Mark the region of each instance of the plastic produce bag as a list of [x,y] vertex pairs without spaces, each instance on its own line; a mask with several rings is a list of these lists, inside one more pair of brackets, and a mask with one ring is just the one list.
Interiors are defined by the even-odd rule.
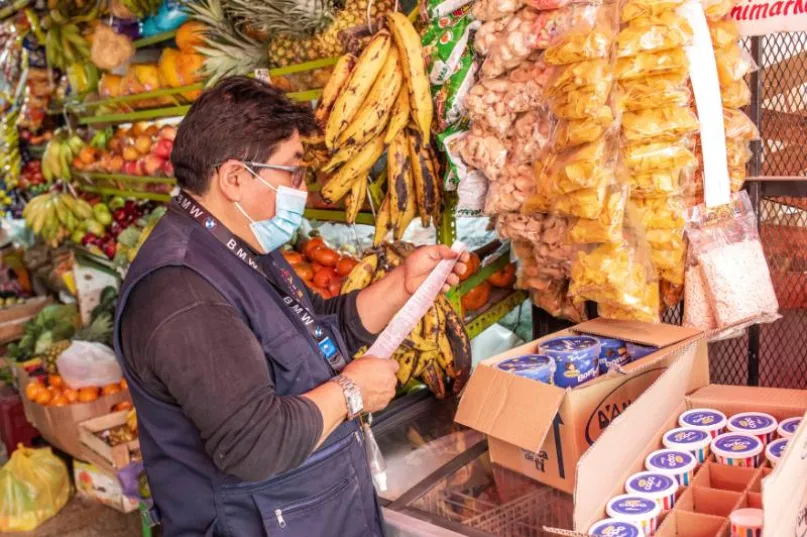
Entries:
[[570,193],[582,189],[597,188],[605,182],[607,184],[613,176],[613,165],[615,161],[616,147],[608,137],[602,137],[597,141],[557,154],[546,169],[555,191],[564,194]]
[[491,181],[488,186],[484,206],[484,215],[493,216],[503,213],[518,212],[535,189],[535,185],[532,176],[532,169],[530,165],[514,166],[510,165],[507,173],[499,177],[498,181]]
[[583,219],[578,219],[570,231],[569,236],[570,242],[577,244],[588,244],[610,242],[619,242],[622,238],[622,230],[628,193],[627,187],[614,185],[607,192],[604,207],[599,218],[595,220]]
[[524,4],[523,0],[479,0],[473,4],[472,13],[473,17],[477,20],[485,22],[498,20],[514,13],[522,8]]
[[702,2],[706,18],[710,21],[717,21],[724,18],[729,14],[736,3],[734,0],[703,0]]
[[621,30],[617,38],[617,57],[624,57],[634,56],[640,53],[655,52],[679,48],[686,45],[692,40],[693,30],[685,18],[673,11],[666,11],[659,14],[634,19],[625,27]]
[[674,142],[682,137],[698,131],[699,125],[697,115],[688,107],[668,106],[624,113],[622,117],[622,134],[629,143],[654,141],[659,142]]
[[507,161],[509,148],[495,133],[478,124],[474,124],[466,135],[457,141],[457,150],[466,164],[483,172],[489,180],[496,181],[503,172]]
[[519,164],[531,163],[540,157],[549,140],[551,125],[550,114],[544,109],[537,109],[524,114],[515,121],[511,136],[510,163]]
[[603,23],[592,28],[577,28],[562,35],[544,52],[544,61],[551,65],[564,65],[576,63],[588,60],[598,59],[607,57],[615,35],[614,29]]
[[630,80],[620,82],[617,87],[617,109],[624,111],[634,111],[669,106],[683,107],[688,105],[692,99],[692,92],[685,84],[688,74],[680,72],[670,74]]
[[84,341],[74,341],[67,350],[62,353],[57,360],[57,368],[65,383],[75,389],[92,386],[102,386],[120,382],[122,373],[113,350],[104,344]]
[[690,210],[687,221],[687,232],[693,259],[700,267],[707,296],[719,328],[747,321],[769,322],[778,318],[778,303],[771,279],[768,266],[759,237],[756,218],[748,195],[745,191],[732,195],[731,205],[710,209],[700,204]]
[[628,180],[631,190],[631,196],[636,199],[654,198],[665,197],[681,191],[683,170],[674,169],[676,170],[660,171],[648,173],[637,173],[627,174]]
[[750,118],[745,113],[740,110],[725,108],[723,110],[725,135],[727,140],[744,140],[749,142],[760,139],[759,130]]
[[628,80],[660,75],[680,76],[688,71],[688,61],[684,49],[682,48],[652,53],[641,53],[634,56],[619,58],[616,64],[615,73],[618,80]]
[[713,47],[715,50],[725,48],[732,45],[736,45],[739,40],[739,31],[736,22],[732,19],[722,19],[724,20],[713,21],[709,23],[709,29]]
[[605,79],[599,83],[588,86],[572,89],[565,93],[548,96],[547,103],[550,109],[557,118],[569,120],[578,120],[587,118],[599,112],[606,104],[609,98],[611,89],[611,80]]
[[536,213],[550,213],[559,215],[593,219],[598,219],[603,209],[607,186],[616,182],[613,173],[608,167],[603,168],[604,172],[594,178],[600,182],[589,188],[582,188],[569,192],[562,191],[559,185],[554,182],[552,173],[546,171],[547,165],[538,161],[535,174],[537,187],[537,192],[524,203],[523,211],[527,214]]
[[0,532],[15,532],[32,531],[61,510],[70,498],[71,492],[70,480],[65,464],[53,454],[50,448],[33,449],[20,446],[11,456],[10,460],[0,470]]
[[560,66],[554,69],[546,88],[545,94],[552,97],[561,97],[579,88],[592,87],[597,88],[610,87],[612,79],[612,64],[606,59],[596,59]]

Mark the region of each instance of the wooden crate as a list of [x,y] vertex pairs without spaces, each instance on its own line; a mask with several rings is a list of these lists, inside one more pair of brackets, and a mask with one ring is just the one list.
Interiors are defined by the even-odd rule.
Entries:
[[131,462],[131,452],[139,449],[139,440],[135,440],[112,447],[96,434],[125,424],[129,410],[112,413],[78,423],[79,435],[79,440],[86,446],[112,464],[113,468],[122,468]]
[[0,344],[4,344],[21,338],[24,334],[24,327],[25,323],[33,318],[45,307],[54,301],[48,297],[37,297],[24,303],[0,309]]

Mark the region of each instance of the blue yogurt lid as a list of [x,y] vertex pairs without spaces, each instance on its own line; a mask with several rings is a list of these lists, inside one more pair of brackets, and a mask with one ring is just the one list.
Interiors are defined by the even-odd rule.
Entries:
[[640,496],[627,494],[616,497],[609,502],[607,507],[608,513],[611,517],[627,516],[632,518],[645,516],[650,517],[659,512],[660,508],[657,502]]
[[714,448],[726,453],[735,454],[757,453],[761,451],[762,444],[760,440],[756,437],[741,433],[736,434],[728,433],[720,436],[714,440],[713,444]]
[[780,439],[771,443],[768,448],[768,452],[774,457],[778,459],[782,456],[788,445],[789,439]]
[[536,380],[540,380],[546,382],[550,382],[551,378],[555,371],[555,362],[550,358],[540,355],[528,355],[507,359],[495,365],[499,369],[520,376]]
[[794,435],[797,431],[800,425],[802,418],[790,418],[782,421],[780,425],[781,425],[781,429],[787,433]]
[[685,471],[694,466],[696,462],[692,454],[688,452],[676,450],[669,449],[665,450],[660,450],[650,454],[647,460],[647,464],[649,467],[661,470],[679,471]]
[[768,415],[760,413],[747,413],[734,416],[729,421],[730,426],[736,430],[746,432],[751,432],[755,431],[764,432],[769,432],[776,429],[777,423],[775,419]]
[[679,428],[667,432],[664,437],[665,442],[680,445],[690,445],[697,446],[707,441],[711,442],[711,435],[707,432],[702,430],[690,428]]
[[725,415],[718,411],[707,409],[697,409],[686,412],[681,416],[679,421],[682,426],[690,426],[709,429],[722,427],[726,420]]
[[581,351],[588,350],[601,344],[598,340],[592,337],[586,336],[570,336],[554,338],[538,345],[542,351],[548,351],[564,353],[575,353]]
[[597,537],[645,537],[639,526],[629,522],[612,519],[605,519],[595,524],[589,531],[589,535]]
[[640,492],[649,494],[667,492],[671,489],[674,494],[679,485],[674,479],[666,475],[654,472],[643,472],[630,477],[627,483],[627,487],[630,492]]

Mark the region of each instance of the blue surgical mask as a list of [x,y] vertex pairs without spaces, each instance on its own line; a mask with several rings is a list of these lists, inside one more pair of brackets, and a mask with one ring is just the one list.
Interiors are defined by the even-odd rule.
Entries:
[[236,201],[235,205],[250,222],[250,228],[256,239],[265,252],[262,253],[270,253],[292,239],[302,222],[307,199],[307,193],[284,185],[277,188],[267,182],[247,166],[244,167],[263,184],[276,192],[275,215],[270,219],[259,221],[254,221]]

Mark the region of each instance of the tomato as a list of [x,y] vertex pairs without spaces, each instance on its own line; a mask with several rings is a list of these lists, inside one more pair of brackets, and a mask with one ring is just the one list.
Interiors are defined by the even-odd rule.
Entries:
[[315,248],[312,253],[312,259],[317,262],[327,267],[335,267],[339,260],[339,256],[337,252],[325,246],[320,246],[322,247]]
[[294,265],[299,263],[303,263],[305,260],[302,254],[293,250],[285,250],[282,254],[285,259],[290,265]]
[[331,281],[331,282],[328,288],[329,293],[333,296],[338,296],[340,293],[342,283],[342,279],[338,278]]
[[311,260],[313,260],[311,254],[313,250],[319,246],[324,245],[324,240],[320,237],[314,237],[308,240],[304,245],[302,251],[305,256]]
[[310,282],[313,278],[314,272],[310,264],[303,262],[299,262],[301,263],[292,264],[292,267],[297,275],[301,279],[306,282]]
[[349,256],[345,256],[340,258],[336,265],[336,272],[341,276],[347,276],[359,262],[355,259]]
[[321,296],[322,298],[327,299],[333,297],[327,288],[317,287],[313,287],[313,290]]
[[334,269],[329,267],[324,267],[319,271],[314,274],[313,280],[313,284],[317,287],[319,287],[327,289],[333,281],[337,281],[340,279],[338,275]]
[[311,266],[314,273],[315,274],[319,272],[325,268],[324,266],[319,263],[315,262],[311,262]]
[[475,253],[471,253],[469,259],[466,263],[466,268],[464,273],[459,276],[460,281],[465,281],[478,270],[480,265],[480,261],[479,256]]
[[129,410],[133,407],[131,402],[127,401],[123,401],[123,402],[118,403],[111,408],[111,411],[114,412]]
[[515,281],[515,264],[510,263],[490,276],[487,280],[492,286],[500,288],[510,287]]
[[491,288],[490,284],[486,282],[483,282],[472,289],[462,297],[461,302],[464,309],[468,311],[476,310],[486,305],[490,296]]

